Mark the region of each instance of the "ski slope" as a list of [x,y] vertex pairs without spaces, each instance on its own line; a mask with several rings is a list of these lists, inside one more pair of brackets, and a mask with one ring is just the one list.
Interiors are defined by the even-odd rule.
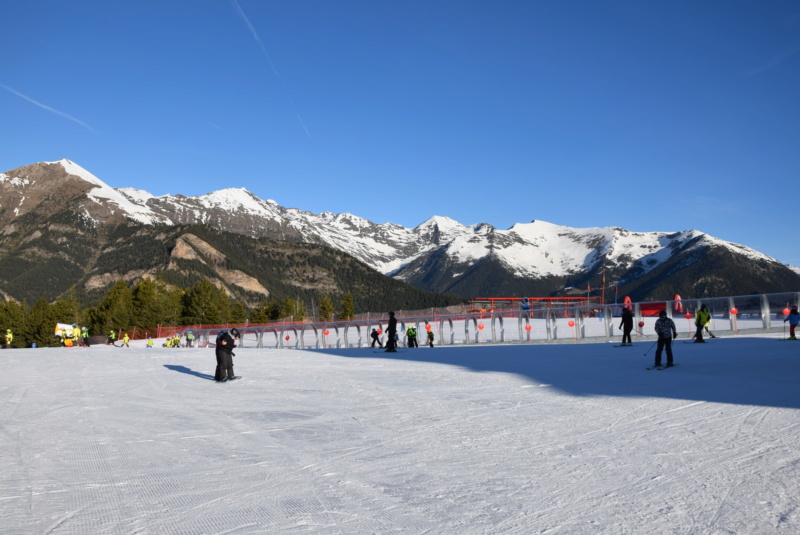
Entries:
[[388,534],[800,534],[800,344],[767,337],[730,337],[697,344],[675,343],[677,369],[645,371],[652,361],[651,341],[620,349],[608,344],[582,344],[446,347],[409,349],[391,356],[365,348],[312,351],[238,348],[235,362],[240,381],[217,385],[213,380],[215,360],[212,349],[118,348],[0,350],[5,373],[0,378],[0,532],[12,534],[245,534],[249,533]]

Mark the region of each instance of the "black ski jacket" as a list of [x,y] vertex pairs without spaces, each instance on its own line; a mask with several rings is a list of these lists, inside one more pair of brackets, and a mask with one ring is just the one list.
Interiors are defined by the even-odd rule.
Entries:
[[230,336],[230,335],[227,331],[223,336],[218,339],[216,345],[216,353],[219,354],[223,353],[227,353],[231,354],[234,348],[236,347],[234,338]]

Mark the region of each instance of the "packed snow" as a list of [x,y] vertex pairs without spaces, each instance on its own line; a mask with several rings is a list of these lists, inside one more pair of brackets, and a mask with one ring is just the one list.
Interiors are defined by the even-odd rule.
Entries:
[[676,369],[646,371],[654,360],[651,341],[620,348],[610,344],[535,344],[422,347],[391,354],[369,348],[318,350],[236,348],[235,371],[244,378],[229,384],[215,384],[213,349],[147,349],[138,340],[129,348],[109,347],[3,350],[0,476],[0,531],[13,534],[112,533],[221,533],[668,534],[800,534],[800,345],[773,336],[728,337],[697,344],[674,343]]

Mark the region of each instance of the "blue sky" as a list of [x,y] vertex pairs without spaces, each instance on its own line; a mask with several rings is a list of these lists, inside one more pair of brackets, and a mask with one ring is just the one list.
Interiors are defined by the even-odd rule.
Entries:
[[155,194],[198,195],[226,187],[245,187],[259,197],[313,212],[349,212],[373,221],[415,226],[435,214],[468,224],[486,222],[501,228],[536,219],[576,227],[617,226],[636,231],[698,230],[754,248],[787,263],[800,265],[795,223],[800,182],[800,3],[795,1],[683,0],[658,1],[372,0],[165,0],[107,1],[4,0],[0,6],[4,29],[0,51],[0,170],[63,158],[71,159],[114,187],[137,187]]

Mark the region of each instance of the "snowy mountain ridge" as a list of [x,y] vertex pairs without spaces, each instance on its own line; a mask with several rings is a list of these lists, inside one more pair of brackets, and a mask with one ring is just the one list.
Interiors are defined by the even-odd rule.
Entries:
[[328,245],[350,254],[378,271],[424,288],[440,291],[454,287],[459,279],[483,263],[501,266],[510,276],[521,279],[567,278],[604,269],[618,272],[617,279],[622,282],[642,276],[663,265],[677,254],[689,255],[710,248],[722,249],[751,261],[778,263],[774,259],[745,246],[718,239],[697,230],[674,232],[634,232],[615,227],[573,228],[537,220],[502,230],[485,223],[465,225],[445,216],[433,216],[414,228],[388,223],[377,224],[349,213],[313,213],[294,208],[286,208],[271,200],[262,200],[244,188],[228,188],[193,197],[176,194],[157,196],[135,188],[113,188],[74,162],[65,159],[55,162],[42,162],[0,174],[0,186],[3,192],[1,209],[12,209],[17,217],[37,203],[34,191],[51,188],[55,181],[68,181],[85,190],[84,215],[96,224],[107,223],[111,217],[146,225],[170,225],[203,224],[253,237],[266,236]]

